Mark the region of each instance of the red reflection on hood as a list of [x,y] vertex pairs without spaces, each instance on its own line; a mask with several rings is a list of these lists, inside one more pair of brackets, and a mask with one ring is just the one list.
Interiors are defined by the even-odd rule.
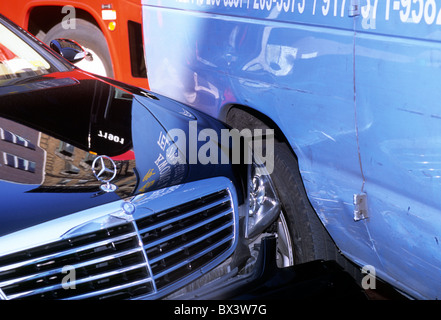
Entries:
[[135,160],[135,155],[133,150],[130,150],[122,154],[112,157],[110,158],[115,161],[131,160]]

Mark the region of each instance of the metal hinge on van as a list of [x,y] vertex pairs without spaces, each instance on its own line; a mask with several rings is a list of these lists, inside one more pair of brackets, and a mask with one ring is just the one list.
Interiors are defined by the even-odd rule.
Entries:
[[356,221],[363,220],[368,218],[367,197],[367,193],[361,193],[357,194],[354,194],[353,199],[354,207],[355,205],[354,212],[354,221]]
[[361,7],[360,0],[350,0],[349,9],[349,16],[352,17],[360,15],[361,9]]

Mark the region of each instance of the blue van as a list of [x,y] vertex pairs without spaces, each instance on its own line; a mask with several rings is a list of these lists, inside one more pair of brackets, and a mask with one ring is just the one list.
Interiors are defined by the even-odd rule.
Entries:
[[340,253],[359,267],[369,266],[377,276],[414,299],[439,299],[441,295],[441,144],[441,1],[431,0],[206,0],[143,0],[143,32],[149,83],[152,90],[187,104],[221,120],[238,129],[273,128],[276,140],[273,178],[281,200],[286,233],[290,240],[294,264],[319,258],[336,259]]

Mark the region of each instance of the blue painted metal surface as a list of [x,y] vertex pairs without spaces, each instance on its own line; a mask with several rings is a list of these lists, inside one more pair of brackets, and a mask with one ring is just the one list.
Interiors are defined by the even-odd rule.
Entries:
[[441,99],[440,84],[441,39],[439,31],[441,20],[441,3],[433,1],[414,1],[410,5],[391,2],[389,7],[382,2],[356,21],[355,54],[355,83],[360,146],[364,174],[366,181],[365,190],[369,196],[371,216],[367,224],[381,262],[381,270],[421,296],[434,299],[441,296],[440,276],[441,254],[439,241],[441,233],[440,208],[440,188],[441,112],[439,107]]
[[[342,252],[359,264],[375,266],[378,275],[417,298],[440,298],[441,227],[439,198],[441,173],[441,113],[440,109],[441,57],[441,3],[432,0],[410,1],[282,0],[278,1],[244,0],[173,1],[143,0],[144,32],[149,81],[152,90],[186,103],[215,117],[221,117],[225,108],[231,105],[244,105],[264,114],[275,122],[286,136],[298,158],[302,176],[310,201]],[[368,196],[369,219],[355,222],[353,218],[353,195],[365,191]],[[351,14],[352,5],[357,3],[361,5]]]

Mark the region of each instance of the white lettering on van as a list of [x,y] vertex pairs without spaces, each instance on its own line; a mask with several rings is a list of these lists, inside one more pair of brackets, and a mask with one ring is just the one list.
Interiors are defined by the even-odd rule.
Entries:
[[[187,6],[194,6],[218,8],[225,8],[229,10],[237,10],[244,9],[259,12],[285,13],[303,16],[308,15],[316,17],[348,18],[348,11],[350,2],[346,0],[313,0],[309,1],[303,0],[174,0],[179,4]],[[379,18],[387,22],[391,21],[409,24],[441,25],[441,1],[437,0],[387,0],[383,1],[373,0],[365,0],[361,8],[362,26],[365,29],[375,29]]]

